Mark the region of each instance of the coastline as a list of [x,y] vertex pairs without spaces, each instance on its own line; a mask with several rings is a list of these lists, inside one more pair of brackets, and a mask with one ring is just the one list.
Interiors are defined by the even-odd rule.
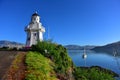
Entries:
[[89,67],[76,67],[78,68],[85,69],[89,69],[87,70],[94,68],[95,68],[100,71],[104,71],[103,72],[111,74],[115,77],[119,77],[119,74],[118,74],[111,70],[98,66],[93,66]]

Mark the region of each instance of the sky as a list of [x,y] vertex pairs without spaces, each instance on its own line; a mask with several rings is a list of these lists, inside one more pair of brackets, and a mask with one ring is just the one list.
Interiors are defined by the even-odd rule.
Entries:
[[[55,42],[59,44],[66,45],[70,44],[85,45],[103,45],[114,42],[119,41],[120,41],[120,0],[0,0],[0,40],[6,40],[19,42],[25,44],[26,40],[26,34],[24,30],[25,26],[29,24],[31,19],[31,15],[37,11],[40,16],[41,20],[40,21],[45,28],[46,28],[46,32],[44,34],[44,39],[52,39],[54,43]],[[48,34],[49,32],[49,36],[48,38]]]

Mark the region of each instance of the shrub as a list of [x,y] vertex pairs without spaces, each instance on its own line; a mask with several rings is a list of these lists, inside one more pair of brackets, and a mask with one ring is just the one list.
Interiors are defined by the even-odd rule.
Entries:
[[93,67],[91,68],[76,68],[75,72],[74,73],[76,80],[116,80],[114,79],[112,74],[108,74],[110,73],[106,71],[105,73],[105,71],[101,71],[99,68]]
[[[68,78],[64,78],[67,77],[69,74],[69,72],[71,68],[74,70],[74,75],[76,80],[114,80],[113,75],[108,73],[104,71],[99,70],[101,69],[95,68],[86,69],[76,68],[73,64],[73,62],[72,62],[70,57],[68,56],[66,48],[65,48],[61,45],[56,44],[49,41],[45,41],[41,42],[38,42],[38,44],[33,46],[32,45],[32,50],[35,51],[37,51],[37,53],[41,53],[40,56],[41,54],[50,59],[51,59],[54,64],[54,66],[53,67],[58,77],[62,80],[66,80]],[[42,67],[41,69],[43,69],[42,71],[45,72],[44,70]],[[33,76],[32,74],[29,76]],[[32,62],[34,62],[33,60]],[[39,70],[39,67],[38,68]]]
[[[65,76],[67,76],[68,73],[67,73],[70,67],[74,65],[73,64],[71,58],[68,56],[66,48],[65,48],[61,45],[56,44],[49,41],[45,41],[41,42],[37,42],[39,43],[37,45],[33,45],[32,48],[33,51],[36,51],[49,58],[55,63],[54,70],[55,70],[57,74],[61,74]],[[47,53],[44,51],[47,50]]]

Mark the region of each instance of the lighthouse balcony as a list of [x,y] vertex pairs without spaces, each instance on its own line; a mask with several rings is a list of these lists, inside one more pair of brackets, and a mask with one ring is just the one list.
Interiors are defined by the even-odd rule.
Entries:
[[45,32],[45,28],[43,27],[38,29],[41,30],[39,31]]
[[45,32],[45,28],[25,28],[25,31],[38,31]]

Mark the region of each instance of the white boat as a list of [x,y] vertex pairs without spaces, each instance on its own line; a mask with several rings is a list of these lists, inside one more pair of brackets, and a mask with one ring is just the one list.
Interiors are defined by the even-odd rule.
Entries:
[[87,55],[84,48],[84,54],[83,52],[82,58],[85,59],[87,58]]
[[113,53],[114,58],[116,56],[117,52],[115,50]]

